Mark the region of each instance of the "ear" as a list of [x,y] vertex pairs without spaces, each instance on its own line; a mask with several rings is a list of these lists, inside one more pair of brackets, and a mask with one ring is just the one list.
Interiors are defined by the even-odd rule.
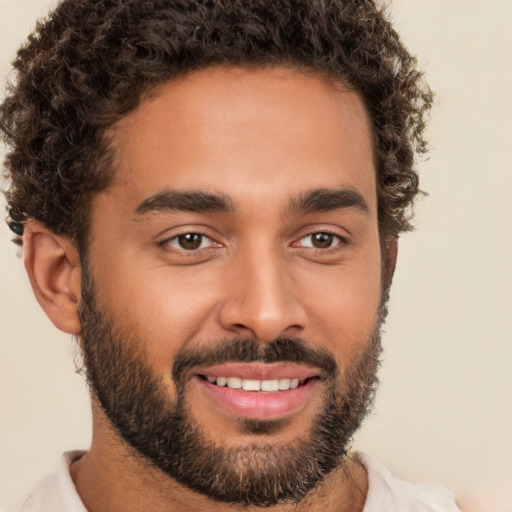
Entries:
[[385,256],[383,264],[383,280],[384,290],[389,290],[392,282],[396,266],[398,251],[398,237],[393,237],[385,240]]
[[36,221],[31,220],[26,223],[23,239],[24,264],[33,290],[37,300],[47,315],[57,328],[67,333],[75,335],[80,333],[81,327],[77,311],[80,300],[80,294],[81,272],[79,256],[75,246],[68,238],[56,234]]

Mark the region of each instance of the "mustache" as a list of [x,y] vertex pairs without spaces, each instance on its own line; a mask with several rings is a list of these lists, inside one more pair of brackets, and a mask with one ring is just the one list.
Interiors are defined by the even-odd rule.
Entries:
[[272,363],[279,362],[290,362],[318,368],[322,371],[320,377],[329,378],[334,378],[338,371],[338,366],[333,355],[325,349],[312,346],[303,340],[291,337],[281,337],[265,343],[252,339],[237,339],[221,341],[210,347],[202,347],[184,350],[175,357],[172,372],[174,382],[183,382],[184,375],[195,367],[206,366],[235,362],[249,363],[254,362]]

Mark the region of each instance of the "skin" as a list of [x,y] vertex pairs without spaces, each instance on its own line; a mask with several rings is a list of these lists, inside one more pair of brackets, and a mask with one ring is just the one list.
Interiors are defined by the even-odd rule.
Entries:
[[[182,348],[194,348],[237,337],[251,337],[263,343],[280,336],[300,337],[333,354],[341,371],[365,348],[364,343],[377,324],[383,284],[391,275],[383,276],[378,227],[375,170],[368,118],[360,95],[324,77],[284,68],[262,69],[212,68],[196,72],[162,85],[114,127],[111,134],[116,153],[116,176],[111,187],[93,198],[88,260],[100,305],[107,307],[115,321],[139,335],[148,361],[172,399],[177,393],[169,370],[176,355]],[[239,510],[236,506],[215,503],[173,482],[132,453],[113,430],[93,398],[93,440],[90,452],[72,466],[72,477],[87,508],[93,512],[108,510]],[[24,238],[26,267],[37,298],[59,329],[80,336],[80,324],[76,313],[80,298],[80,261],[71,242],[31,220]],[[349,461],[346,468],[334,472],[297,507],[282,504],[272,510],[361,511],[367,489],[366,472],[355,462]],[[253,434],[242,432],[237,416],[212,401],[191,374],[185,393],[191,404],[192,419],[220,444],[238,446],[256,441]],[[229,210],[196,212],[166,208],[141,212],[140,206],[150,198],[167,191],[199,191],[229,199]],[[258,437],[259,443],[287,443],[305,434],[322,401],[322,385],[318,385],[278,431]],[[296,207],[299,198],[317,189],[356,192],[365,207],[350,206],[315,212]],[[177,236],[186,233],[205,234],[200,249],[183,250]],[[312,233],[333,233],[331,248],[312,248]],[[385,268],[394,269],[396,242],[390,241]]]

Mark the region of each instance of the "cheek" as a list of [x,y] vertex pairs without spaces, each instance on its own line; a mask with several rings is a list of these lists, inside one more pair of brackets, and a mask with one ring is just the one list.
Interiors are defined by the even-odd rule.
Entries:
[[180,351],[195,344],[199,340],[214,338],[216,334],[213,321],[215,305],[218,301],[218,275],[211,272],[205,272],[183,267],[177,271],[164,265],[154,266],[144,266],[139,258],[136,273],[125,273],[127,255],[118,262],[117,268],[111,270],[102,287],[102,304],[108,304],[108,308],[121,325],[135,332],[135,336],[144,347],[147,359],[156,374],[169,375],[173,360]]
[[161,354],[165,353],[174,355],[181,350],[194,343],[199,338],[204,336],[205,327],[210,324],[214,300],[211,293],[203,293],[191,288],[191,279],[184,283],[176,279],[168,281],[167,287],[162,281],[162,286],[155,286],[149,290],[150,294],[143,299],[144,303],[136,314],[139,326],[144,326],[144,330],[147,334],[147,339],[151,341],[151,350]]
[[337,355],[340,363],[351,358],[354,352],[364,346],[378,325],[379,313],[381,302],[381,270],[379,257],[373,257],[372,252],[367,252],[368,256],[350,264],[334,269],[320,269],[309,276],[310,284],[307,296],[307,302],[303,305],[308,309],[312,340],[320,338],[325,340],[326,348]]

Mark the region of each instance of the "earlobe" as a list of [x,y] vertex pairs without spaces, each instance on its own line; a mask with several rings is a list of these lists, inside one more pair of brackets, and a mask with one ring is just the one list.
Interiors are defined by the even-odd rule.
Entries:
[[33,290],[37,300],[51,321],[61,330],[67,333],[75,335],[79,334],[81,329],[78,314],[78,307],[80,299],[80,286],[81,276],[79,255],[74,245],[68,238],[56,234],[44,226],[34,221],[29,221],[26,226],[23,238],[24,264]]

